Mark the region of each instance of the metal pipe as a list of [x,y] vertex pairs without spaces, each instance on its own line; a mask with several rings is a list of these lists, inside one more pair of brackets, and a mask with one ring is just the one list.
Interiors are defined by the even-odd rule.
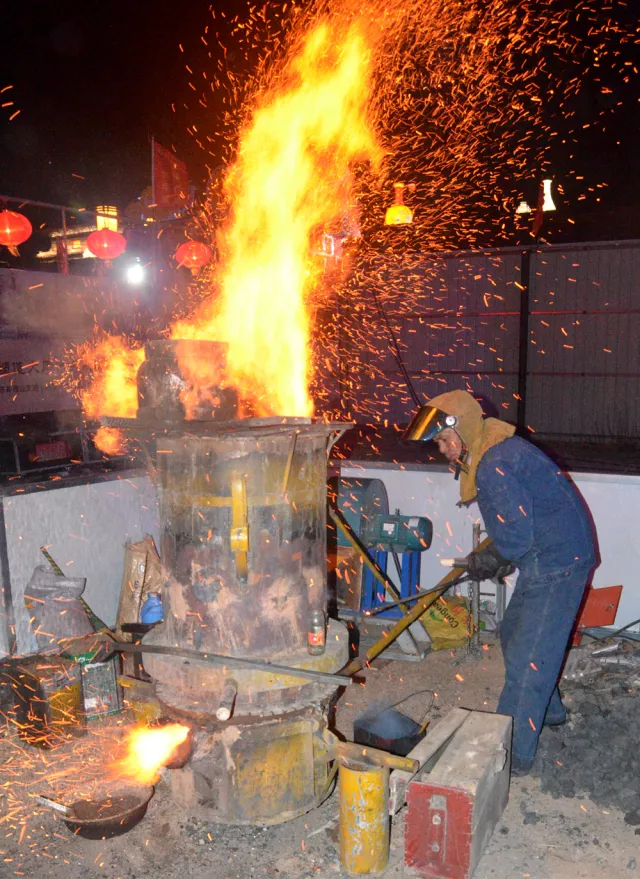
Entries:
[[387,768],[416,773],[419,768],[419,761],[411,758],[396,755],[374,748],[355,743],[339,741],[335,744],[334,752],[340,759],[373,766],[382,766]]
[[520,295],[519,342],[518,365],[517,404],[516,424],[521,435],[526,435],[526,403],[528,372],[530,287],[531,283],[531,251],[528,249],[522,252],[520,270],[521,268]]
[[228,721],[232,715],[236,697],[238,690],[238,685],[236,681],[232,679],[228,679],[223,689],[222,696],[218,707],[216,711],[216,718],[220,721]]
[[[403,602],[395,585],[390,579],[379,567],[370,556],[365,547],[361,544],[359,540],[344,518],[339,512],[329,508],[329,514],[330,518],[360,556],[367,567],[384,588],[386,593],[387,589],[397,600],[397,604],[405,614],[409,609],[403,606],[407,602]],[[421,623],[422,627],[426,629],[424,623]]]
[[[391,602],[387,602],[368,611],[364,612],[364,616],[372,616],[391,608],[407,602],[413,602],[439,588],[436,586],[434,590],[421,591],[408,598],[401,599]],[[452,585],[457,585],[467,581],[468,577],[461,577]]]
[[188,659],[208,665],[226,665],[232,667],[253,669],[289,677],[306,678],[336,686],[348,686],[353,682],[344,673],[334,674],[303,668],[287,667],[263,661],[223,655],[208,652],[206,653],[191,649],[129,643],[125,642],[103,642],[107,648],[110,654],[115,652],[140,653],[175,656]]
[[[361,670],[364,666],[372,661],[381,653],[407,628],[414,622],[447,590],[458,583],[460,578],[466,574],[466,568],[454,568],[445,576],[433,590],[421,596],[416,603],[415,607],[410,611],[376,642],[368,649],[362,657],[357,657],[346,665],[339,674],[351,676]],[[477,549],[482,549],[490,544],[490,538],[485,538]]]
[[292,435],[291,443],[285,467],[282,485],[282,494],[286,495],[295,450],[297,438],[299,434],[299,431],[295,430]]

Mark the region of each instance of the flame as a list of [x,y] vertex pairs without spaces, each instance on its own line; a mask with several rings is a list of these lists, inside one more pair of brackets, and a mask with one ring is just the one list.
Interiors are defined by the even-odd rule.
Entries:
[[143,785],[153,784],[159,779],[159,769],[169,762],[177,747],[185,742],[190,732],[190,728],[180,724],[170,724],[159,728],[137,727],[129,732],[126,744],[126,755],[111,767],[113,773],[122,779]]
[[172,338],[223,340],[229,343],[228,377],[259,415],[279,414],[309,416],[314,408],[309,394],[310,364],[310,299],[315,279],[310,267],[310,239],[314,230],[344,212],[350,161],[364,158],[379,159],[378,148],[366,114],[370,90],[371,49],[362,27],[355,23],[341,31],[324,21],[311,31],[284,72],[279,85],[262,98],[241,134],[237,160],[226,178],[225,191],[232,208],[231,220],[221,234],[220,299],[209,298],[192,318],[173,324]]
[[95,446],[107,455],[118,455],[124,453],[126,449],[126,440],[123,431],[115,428],[104,427],[100,427],[95,434],[93,439]]
[[[118,336],[103,335],[76,348],[77,364],[80,369],[89,373],[91,377],[90,383],[85,387],[80,387],[77,392],[86,416],[97,420],[102,415],[108,415],[124,417],[135,417],[138,406],[136,376],[138,368],[144,360],[144,352],[143,348],[133,349],[127,347],[125,340]],[[115,454],[124,450],[125,444],[124,437],[121,431],[110,428],[100,428],[94,438],[95,445],[107,454]]]
[[184,387],[180,394],[181,401],[185,407],[185,418],[194,419],[211,417],[215,409],[219,407],[221,400],[218,389],[227,383],[224,366],[226,358],[222,355],[217,358],[211,356],[210,352],[200,350],[198,346],[177,344],[176,349],[176,356],[179,362],[181,374],[185,381]]

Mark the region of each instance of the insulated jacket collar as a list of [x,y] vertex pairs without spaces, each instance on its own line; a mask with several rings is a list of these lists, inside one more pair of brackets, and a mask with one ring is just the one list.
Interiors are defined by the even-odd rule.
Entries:
[[455,415],[458,419],[455,429],[467,449],[467,456],[461,472],[460,483],[461,503],[470,503],[477,496],[476,479],[477,467],[485,452],[505,439],[514,435],[516,427],[494,418],[484,418],[481,406],[467,391],[455,390],[438,396],[429,401],[428,405],[435,407],[448,414]]

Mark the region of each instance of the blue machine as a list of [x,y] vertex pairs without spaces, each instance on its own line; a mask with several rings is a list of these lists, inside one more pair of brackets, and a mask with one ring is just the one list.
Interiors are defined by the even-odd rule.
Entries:
[[[415,595],[419,592],[421,564],[421,551],[413,550],[399,554],[401,571],[400,598],[407,598]],[[367,611],[379,606],[390,600],[390,596],[385,595],[381,584],[368,568],[364,567],[361,597],[361,611]],[[388,573],[387,569],[389,553],[383,550],[373,550],[371,554],[374,560],[384,573]],[[403,615],[401,607],[393,607],[376,615],[380,618],[390,618],[397,619]]]
[[[427,517],[403,516],[398,509],[395,514],[389,514],[387,493],[383,481],[375,479],[340,479],[333,482],[333,489],[337,506],[354,533],[383,573],[388,574],[389,557],[394,558],[400,582],[398,591],[401,598],[409,598],[419,592],[421,555],[432,543],[432,523]],[[381,583],[364,564],[361,586],[360,611],[369,611],[390,600]],[[376,617],[396,619],[404,615],[400,607],[395,607],[379,613]],[[345,536],[338,534],[338,545],[346,547],[350,545]]]

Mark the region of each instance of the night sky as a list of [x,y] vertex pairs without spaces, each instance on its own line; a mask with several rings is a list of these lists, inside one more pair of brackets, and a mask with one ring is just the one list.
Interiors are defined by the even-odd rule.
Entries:
[[[201,36],[211,17],[209,0],[178,3],[173,0],[96,0],[26,0],[13,6],[3,22],[3,51],[0,63],[0,88],[14,86],[0,94],[0,103],[14,102],[0,111],[0,194],[86,207],[107,202],[124,206],[150,184],[150,139],[152,135],[183,158],[197,187],[202,188],[207,172],[220,158],[202,151],[186,128],[196,120],[201,134],[216,128],[215,95],[205,113],[197,105],[185,65],[190,64],[198,76],[210,61],[203,50]],[[584,141],[576,147],[573,165],[579,174],[609,183],[599,205],[576,203],[572,204],[575,238],[640,237],[640,95],[639,76],[613,94],[625,104],[611,115],[606,133],[597,125],[585,130]],[[579,113],[585,124],[596,118],[603,97],[587,85],[579,100]],[[232,15],[249,5],[240,0],[214,4]],[[535,187],[530,180],[528,197],[535,201]],[[214,41],[209,50],[220,53]],[[564,190],[572,197],[571,185]]]
[[[180,153],[197,184],[204,174],[204,156],[186,132],[187,115],[171,111],[172,102],[180,108],[189,90],[184,56],[177,47],[180,42],[187,49],[197,43],[209,16],[207,0],[177,3],[170,0],[76,0],[29,0],[12,6],[11,13],[3,18],[3,54],[0,63],[0,87],[14,85],[0,97],[14,102],[14,107],[2,109],[0,117],[0,190],[2,194],[88,207],[102,202],[124,204],[137,196],[150,181],[150,136]],[[18,108],[21,112],[12,122],[8,116]]]

